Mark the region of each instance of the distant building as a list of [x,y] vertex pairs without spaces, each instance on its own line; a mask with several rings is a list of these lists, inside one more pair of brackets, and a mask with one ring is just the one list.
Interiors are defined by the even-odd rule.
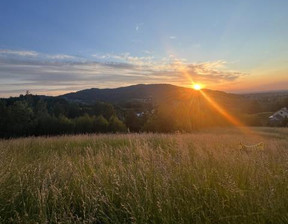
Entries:
[[269,118],[270,124],[274,126],[277,126],[282,125],[284,120],[287,119],[288,119],[288,109],[285,107],[276,112],[272,115]]
[[145,113],[143,112],[140,112],[136,113],[137,118],[138,117],[140,117],[144,116]]

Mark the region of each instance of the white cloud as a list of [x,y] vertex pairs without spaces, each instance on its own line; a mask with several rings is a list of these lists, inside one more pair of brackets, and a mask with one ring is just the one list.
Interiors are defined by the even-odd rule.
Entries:
[[93,57],[102,60],[114,61],[118,62],[129,63],[137,65],[141,65],[149,63],[150,64],[154,58],[153,56],[143,56],[139,57],[135,56],[131,56],[130,53],[126,52],[127,53],[115,54],[105,54],[101,55],[97,54],[90,55]]
[[142,26],[145,24],[143,23],[139,23],[135,25],[137,26],[135,28],[136,32],[140,32],[142,28]]
[[34,51],[21,51],[13,50],[3,49],[1,50],[0,48],[0,54],[9,55],[27,56],[34,57],[38,56],[38,53]]
[[144,54],[148,54],[149,55],[153,53],[152,51],[148,50],[144,50],[143,52]]
[[62,60],[69,59],[73,59],[77,58],[74,56],[62,54],[57,54],[55,55],[47,55],[47,58],[54,59],[58,59]]
[[77,57],[71,55],[63,54],[47,54],[41,53],[34,51],[25,51],[5,49],[0,49],[0,56],[8,58],[12,57],[11,56],[23,58],[25,60],[26,57],[31,58],[31,57],[41,59],[64,60],[68,60],[77,59]]
[[169,36],[169,39],[173,40],[176,39],[176,36]]
[[[159,58],[152,55],[142,56],[133,56],[128,52],[120,54],[93,54],[94,60],[82,60],[81,58],[63,54],[47,55],[34,52],[40,57],[28,57],[26,61],[22,56],[20,58],[10,57],[0,57],[0,94],[3,93],[4,89],[8,90],[15,89],[15,86],[32,90],[41,88],[55,90],[59,85],[59,89],[68,88],[81,89],[95,87],[115,87],[129,84],[150,83],[160,83],[183,84],[191,82],[191,79],[196,82],[215,83],[221,83],[230,82],[237,79],[245,74],[236,71],[232,71],[227,68],[227,62],[222,60],[208,62],[194,63],[188,61],[182,58],[178,58],[172,54],[166,57]],[[24,53],[20,55],[30,55]]]

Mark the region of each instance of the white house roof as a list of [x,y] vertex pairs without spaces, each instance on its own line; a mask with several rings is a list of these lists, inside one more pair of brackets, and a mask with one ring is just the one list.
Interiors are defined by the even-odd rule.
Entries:
[[288,119],[288,109],[285,107],[276,112],[271,116],[270,115],[269,119],[273,119],[280,120],[285,118],[286,116]]

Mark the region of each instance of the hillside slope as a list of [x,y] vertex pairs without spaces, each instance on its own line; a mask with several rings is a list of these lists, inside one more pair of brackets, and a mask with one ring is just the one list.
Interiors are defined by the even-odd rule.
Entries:
[[[198,96],[199,92],[194,90],[190,88],[180,87],[168,84],[151,84],[147,85],[143,84],[138,84],[140,85],[136,85],[111,89],[99,89],[97,88],[87,89],[59,96],[68,100],[72,101],[76,101],[90,104],[99,101],[107,102],[117,104],[134,101],[152,101],[153,103],[157,103],[165,101],[176,100],[188,100],[192,97]],[[215,91],[207,89],[203,91],[213,97],[219,98],[223,99],[228,98],[232,100],[242,100],[244,99],[241,95],[231,94],[219,91]]]

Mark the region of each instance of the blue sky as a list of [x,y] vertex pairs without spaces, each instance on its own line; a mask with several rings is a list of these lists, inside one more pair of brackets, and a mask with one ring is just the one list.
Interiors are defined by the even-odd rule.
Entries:
[[[288,0],[282,0],[208,0],[184,0],[180,1],[164,0],[105,1],[87,0],[42,0],[0,0],[0,96],[16,95],[29,88],[33,93],[53,95],[93,87],[113,87],[141,83],[168,83],[185,86],[189,86],[191,82],[199,82],[208,88],[233,92],[284,89],[288,87],[288,49],[287,45],[288,35]],[[184,69],[190,78],[182,74]]]

